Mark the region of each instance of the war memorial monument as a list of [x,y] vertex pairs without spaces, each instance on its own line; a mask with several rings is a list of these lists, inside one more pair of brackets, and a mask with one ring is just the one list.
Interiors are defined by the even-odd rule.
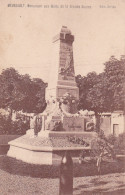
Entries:
[[75,77],[74,65],[73,54],[73,47],[74,37],[71,32],[67,27],[63,26],[59,34],[53,38],[53,54],[52,56],[50,74],[48,86],[46,90],[46,98],[47,106],[43,113],[41,113],[42,119],[42,127],[40,131],[35,138],[33,128],[27,131],[26,135],[20,137],[14,140],[9,142],[10,148],[7,155],[14,158],[21,160],[28,163],[41,164],[59,164],[62,157],[65,151],[69,151],[74,161],[78,161],[79,154],[83,149],[87,150],[91,150],[91,140],[96,136],[96,132],[85,132],[85,126],[86,118],[79,113],[77,109],[78,102],[79,98],[79,90],[76,84]]

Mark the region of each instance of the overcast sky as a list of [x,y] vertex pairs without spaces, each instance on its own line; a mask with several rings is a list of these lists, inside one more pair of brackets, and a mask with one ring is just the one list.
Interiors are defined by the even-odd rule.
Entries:
[[[63,25],[67,26],[75,37],[75,40],[73,45],[74,53],[74,63],[76,76],[78,74],[85,75],[91,71],[102,72],[104,67],[103,63],[107,61],[111,55],[115,55],[118,58],[125,53],[125,0],[111,0],[106,1],[100,0],[91,0],[87,1],[83,0],[50,0],[26,0],[28,1],[14,0],[1,0],[0,3],[0,71],[8,67],[14,67],[22,74],[28,73],[33,77],[39,77],[46,81],[48,80],[48,72],[51,61],[52,41],[53,36],[59,33],[62,26]],[[50,8],[51,5],[68,5],[68,7],[73,6],[91,6],[91,8]],[[16,7],[18,8],[6,7],[9,2],[14,3],[19,3],[24,2],[24,8]],[[28,8],[27,6],[28,2],[31,5],[49,5],[49,8]],[[117,8],[100,8],[99,5],[112,5]]]

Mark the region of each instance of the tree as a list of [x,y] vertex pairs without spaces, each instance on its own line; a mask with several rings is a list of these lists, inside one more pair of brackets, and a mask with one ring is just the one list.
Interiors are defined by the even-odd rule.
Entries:
[[22,110],[25,112],[42,112],[45,106],[45,90],[46,84],[40,79],[31,79],[29,75],[25,74],[26,75],[21,75],[13,68],[9,68],[5,70],[4,69],[0,77],[0,108],[9,108],[11,111],[10,118],[13,110],[18,111],[18,110]]
[[0,108],[9,108],[10,110],[10,117],[12,113],[12,110],[19,110],[21,109],[20,104],[24,96],[20,89],[20,84],[22,80],[21,75],[13,68],[9,68],[5,70],[4,69],[0,77]]
[[88,94],[89,90],[93,88],[93,87],[97,82],[98,77],[96,73],[97,72],[91,72],[87,74],[88,75],[83,77],[80,75],[76,76],[76,78],[77,86],[79,87],[79,91],[80,99],[78,108],[81,109],[86,110],[84,109],[90,110],[91,104],[90,106],[90,102],[87,99]]
[[34,108],[34,112],[38,112],[39,113],[44,111],[42,110],[44,110],[46,106],[45,95],[45,88],[47,87],[47,83],[45,83],[41,80],[43,79],[38,78],[34,78],[32,81],[32,86],[34,86],[34,90],[35,89],[37,90],[33,92],[35,92],[34,95],[35,97],[36,95],[36,101],[34,102],[35,104]]
[[120,60],[118,60],[113,56],[112,55],[108,62],[104,63],[105,67],[104,72],[103,72],[99,74],[98,75],[94,72],[89,73],[86,77],[81,77],[83,76],[79,75],[76,77],[76,81],[78,85],[80,93],[79,109],[81,109],[85,110],[85,109],[94,111],[97,119],[96,127],[99,131],[100,126],[98,118],[99,118],[99,113],[106,112],[112,112],[116,110],[124,110],[125,92],[125,56],[122,56]]
[[125,56],[121,56],[121,60],[117,60],[114,56],[111,56],[110,60],[104,64],[105,66],[104,72],[101,73],[97,75],[96,73],[90,73],[85,77],[81,77],[79,74],[76,78],[76,81],[78,85],[80,92],[80,109],[85,109],[92,110],[96,112],[111,112],[117,110],[123,110],[124,106],[125,94]]
[[108,62],[105,63],[105,71],[104,69],[106,80],[106,86],[107,90],[106,92],[105,101],[108,105],[108,111],[122,110],[124,111],[125,92],[125,56],[121,56],[120,60],[118,60],[113,56],[112,55]]

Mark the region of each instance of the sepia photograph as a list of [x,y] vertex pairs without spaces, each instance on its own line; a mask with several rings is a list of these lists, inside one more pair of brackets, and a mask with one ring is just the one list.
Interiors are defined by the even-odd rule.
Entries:
[[0,195],[104,195],[125,195],[125,0],[18,0],[1,0],[0,3]]

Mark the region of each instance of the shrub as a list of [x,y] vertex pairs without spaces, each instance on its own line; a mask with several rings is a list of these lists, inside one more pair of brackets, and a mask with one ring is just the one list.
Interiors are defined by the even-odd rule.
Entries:
[[9,117],[5,116],[4,116],[0,114],[0,132],[1,136],[3,134],[10,134],[8,135],[13,134],[15,134],[22,135],[26,133],[26,129],[27,131],[30,127],[29,121],[24,121],[21,119],[15,120],[17,121],[12,121]]
[[6,116],[2,116],[4,115],[0,114],[0,134],[7,134],[11,128],[11,120]]
[[114,145],[117,139],[117,137],[112,134],[111,134],[107,137],[107,141],[111,144]]
[[125,152],[125,132],[122,133],[118,135],[120,136],[117,137],[113,135],[112,134],[107,137],[107,141],[112,145],[113,145],[114,151],[115,149],[118,153],[122,153],[121,152],[123,149]]
[[98,137],[93,140],[92,139],[91,148],[92,148],[91,151],[91,157],[95,159],[98,159],[100,156],[101,154],[101,158],[105,158],[104,159],[106,158],[109,159],[107,158],[111,159],[109,158],[115,159],[116,157],[116,155],[114,149],[114,145],[116,141],[116,137],[112,135],[110,135],[107,139],[105,136],[103,131],[101,129],[99,133],[98,132]]
[[125,152],[125,132],[121,134],[119,134],[119,135],[116,139],[116,141],[114,143],[114,149],[119,151],[120,153],[123,149]]

